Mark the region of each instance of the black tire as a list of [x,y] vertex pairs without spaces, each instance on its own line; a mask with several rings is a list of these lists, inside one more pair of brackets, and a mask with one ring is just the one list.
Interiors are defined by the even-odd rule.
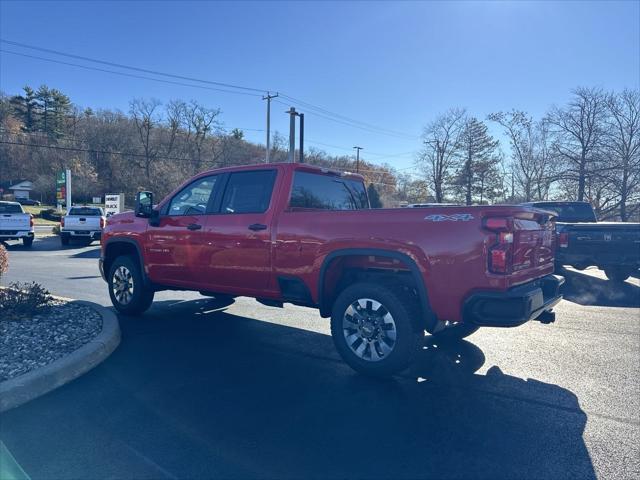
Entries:
[[468,324],[462,323],[457,325],[452,326],[438,332],[431,334],[433,338],[439,340],[447,342],[452,342],[459,341],[469,336],[478,331],[480,327]]
[[23,237],[22,241],[25,248],[29,248],[32,246],[34,239],[33,237]]
[[626,281],[630,277],[632,272],[631,269],[627,269],[623,267],[609,267],[604,269],[605,274],[610,281],[617,283],[622,283]]
[[70,239],[68,235],[61,235],[60,237],[61,243],[64,247],[65,246],[69,245],[70,241]]
[[[367,283],[358,283],[348,287],[340,293],[333,306],[331,325],[332,337],[337,350],[345,362],[358,372],[370,376],[383,377],[392,375],[408,368],[418,348],[418,343],[424,335],[423,327],[419,327],[420,321],[417,299],[413,296],[399,288]],[[347,317],[354,319],[358,317],[367,324],[367,334],[373,336],[364,342],[362,326],[348,329],[347,325],[355,326],[355,322],[350,322]],[[365,300],[363,308],[356,312],[352,305],[367,299],[373,300],[381,305],[377,308]],[[356,335],[354,342],[348,341],[346,337]],[[361,355],[355,352],[364,345]],[[391,317],[391,323],[384,312],[385,310]],[[395,331],[395,339],[391,339],[392,331]],[[379,327],[372,328],[374,320]],[[350,316],[349,311],[355,314]]]
[[109,293],[113,306],[120,312],[127,315],[139,315],[146,311],[152,304],[154,296],[154,290],[145,285],[143,279],[138,260],[131,256],[119,256],[112,262],[107,279]]

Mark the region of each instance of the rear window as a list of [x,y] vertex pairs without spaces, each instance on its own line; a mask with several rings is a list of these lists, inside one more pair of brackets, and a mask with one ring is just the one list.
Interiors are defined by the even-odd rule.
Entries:
[[557,204],[551,203],[547,204],[543,203],[536,203],[534,207],[555,212],[557,216],[556,221],[561,222],[595,222],[596,218],[592,208],[589,204],[580,203],[578,204]]
[[5,204],[0,203],[0,214],[8,214],[19,213],[23,213],[22,207],[18,204],[9,204],[5,203]]
[[67,215],[80,216],[102,216],[102,212],[99,208],[83,207],[72,207]]
[[347,210],[368,209],[369,205],[365,188],[363,182],[332,176],[296,171],[290,201],[290,207],[295,208],[332,210]]

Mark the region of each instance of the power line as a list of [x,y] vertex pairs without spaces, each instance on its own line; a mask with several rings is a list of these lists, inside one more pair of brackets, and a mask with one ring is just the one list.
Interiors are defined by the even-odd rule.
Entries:
[[[145,154],[95,149],[76,147],[67,147],[55,145],[48,145],[0,140],[0,144],[14,145],[19,146],[35,148],[44,148],[56,150],[98,154],[109,155],[116,155],[125,157],[148,158]],[[353,171],[345,167],[332,167],[335,168],[340,168],[353,173],[365,172],[372,173],[378,173],[394,175],[393,170],[385,170],[359,169],[359,171]],[[188,162],[190,159],[183,157],[172,157],[157,155],[151,157],[155,160],[167,160],[183,162]],[[382,182],[370,182],[373,183],[391,186],[396,185]],[[29,134],[40,133],[38,132],[24,132]]]
[[84,56],[67,53],[51,49],[21,43],[0,38],[0,42],[24,48],[40,51],[70,58],[92,62],[119,68],[126,69],[162,76],[220,86],[224,87],[256,92],[265,93],[269,89],[260,89],[236,85],[227,83],[205,80],[193,77],[179,75],[127,65],[106,61]]
[[386,133],[393,135],[410,138],[420,138],[417,136],[392,130],[350,118],[336,113],[319,106],[317,106],[282,93],[282,97],[299,104],[309,109],[313,109],[325,114],[335,117],[339,119],[371,129],[379,131],[381,133]]
[[[254,92],[268,93],[270,89],[261,89],[208,80],[127,65],[64,52],[58,50],[50,49],[4,39],[0,39],[0,42],[19,47],[43,52],[124,69],[195,82]],[[318,106],[281,93],[281,96],[313,110],[313,114],[322,118],[347,126],[378,134],[382,134],[407,139],[415,139],[419,137],[380,127],[353,119]],[[4,50],[0,50],[7,53],[40,60],[109,73],[162,82],[163,80],[144,76],[133,75],[69,62]],[[213,90],[231,93],[260,96],[260,95],[221,89],[211,89]],[[197,88],[203,88],[202,86],[165,81],[165,83],[170,83]]]
[[[19,142],[0,140],[0,144],[16,145],[21,146],[39,148],[45,148],[57,150],[91,153],[125,156],[147,158],[147,156],[143,154],[113,151],[92,149],[76,147],[65,147],[54,145],[44,145],[40,144]],[[184,161],[188,160],[187,158],[179,157],[153,156],[153,159]]]
[[[358,129],[371,133],[378,135],[385,135],[397,138],[401,138],[406,139],[415,137],[408,137],[399,135],[392,133],[388,133],[380,131],[339,119],[328,116],[323,114],[316,111],[309,111],[308,113],[318,117],[323,118],[330,121],[350,127]],[[286,103],[278,100],[273,100],[276,102],[281,104],[285,106],[290,106]],[[282,93],[281,95],[283,98],[284,96]]]
[[201,89],[255,97],[260,97],[260,95],[251,93],[229,90],[218,88],[190,84],[174,81],[161,79],[140,75],[106,69],[84,65],[27,54],[12,51],[4,49],[0,49],[0,52],[44,61],[54,63],[81,68],[83,69],[109,73],[117,75],[154,81],[162,83],[184,86]]

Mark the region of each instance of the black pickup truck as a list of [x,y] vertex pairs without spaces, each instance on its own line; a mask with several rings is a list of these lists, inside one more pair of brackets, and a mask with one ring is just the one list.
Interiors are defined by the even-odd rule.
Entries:
[[606,222],[598,222],[592,207],[588,202],[557,202],[546,201],[527,203],[527,205],[556,213],[556,233],[557,237],[556,260],[557,269],[567,264],[582,271],[589,266],[596,266],[604,271],[608,279],[615,282],[623,282],[640,268],[640,223]]

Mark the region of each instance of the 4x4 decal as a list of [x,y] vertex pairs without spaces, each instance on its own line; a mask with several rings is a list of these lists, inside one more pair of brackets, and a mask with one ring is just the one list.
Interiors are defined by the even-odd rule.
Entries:
[[435,214],[433,215],[429,215],[424,218],[426,220],[435,222],[454,221],[461,221],[465,222],[473,219],[474,217],[470,214],[455,214],[449,215]]

